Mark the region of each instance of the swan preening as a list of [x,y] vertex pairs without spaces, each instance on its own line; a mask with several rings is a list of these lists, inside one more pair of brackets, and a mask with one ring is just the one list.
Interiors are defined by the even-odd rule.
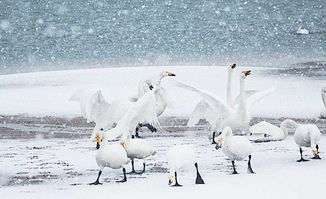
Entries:
[[253,147],[249,140],[244,136],[233,136],[231,127],[225,127],[222,132],[218,137],[218,142],[215,149],[219,149],[221,144],[222,146],[222,150],[227,157],[232,161],[233,170],[233,174],[238,174],[235,167],[235,161],[240,161],[246,158],[247,156],[249,159],[247,172],[250,173],[254,173],[251,166],[251,155],[253,151]]
[[122,168],[123,174],[124,175],[123,180],[116,182],[125,182],[127,181],[126,172],[125,166],[130,162],[130,160],[127,156],[127,154],[125,150],[121,145],[117,143],[113,144],[109,144],[107,141],[106,135],[104,133],[100,132],[96,134],[96,138],[97,140],[101,140],[101,145],[99,149],[97,151],[95,156],[96,160],[97,163],[99,167],[99,171],[98,176],[95,182],[89,184],[94,185],[102,184],[99,181],[101,175],[104,168],[107,167],[114,169],[118,169]]
[[288,119],[284,121],[283,122],[283,130],[286,131],[288,126],[291,125],[295,128],[294,139],[296,144],[298,145],[300,153],[300,157],[302,157],[297,161],[299,162],[306,161],[308,160],[304,159],[302,154],[303,152],[302,147],[309,147],[312,149],[313,159],[321,159],[319,156],[319,146],[318,146],[320,139],[321,134],[319,129],[316,125],[312,124],[299,124],[292,120]]
[[323,89],[322,87],[321,95],[324,106],[324,107],[321,113],[320,112],[320,116],[322,119],[326,119],[326,87],[324,87]]
[[196,170],[196,177],[195,184],[205,184],[199,172],[198,167],[198,162],[197,164],[195,153],[192,147],[188,145],[178,145],[174,146],[169,150],[167,154],[169,170],[170,174],[169,179],[169,185],[171,185],[175,180],[175,184],[171,186],[183,186],[178,183],[177,173],[180,171],[189,167],[194,166],[195,166]]

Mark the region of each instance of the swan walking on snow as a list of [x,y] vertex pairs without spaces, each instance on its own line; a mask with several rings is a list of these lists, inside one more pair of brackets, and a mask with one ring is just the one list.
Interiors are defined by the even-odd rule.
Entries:
[[[127,157],[131,159],[132,169],[133,170],[129,173],[135,173],[140,174],[145,172],[146,163],[145,160],[148,157],[155,154],[155,152],[152,144],[148,142],[148,141],[144,139],[136,138],[128,136],[129,137],[125,140],[121,140],[120,143],[124,148],[126,150],[127,156]],[[137,173],[134,168],[134,159],[140,159],[144,160],[143,165],[143,169],[141,173]]]
[[292,125],[295,129],[294,137],[295,143],[299,146],[300,156],[301,157],[298,161],[298,162],[309,161],[305,159],[304,159],[302,154],[303,152],[302,147],[311,147],[313,156],[312,160],[313,159],[321,159],[319,156],[319,143],[321,134],[319,129],[316,125],[312,124],[299,124],[292,120],[288,119],[283,121],[284,127],[283,131],[287,131],[287,127],[288,125]]
[[123,147],[119,144],[109,144],[106,137],[104,133],[101,132],[96,134],[96,139],[101,140],[101,145],[99,149],[97,150],[95,158],[97,163],[99,167],[99,171],[98,176],[95,182],[89,184],[94,185],[103,184],[99,182],[100,177],[104,168],[107,167],[114,169],[118,169],[122,168],[123,173],[124,177],[123,180],[116,182],[126,182],[127,180],[126,175],[126,171],[125,167],[130,161],[130,160],[127,156],[127,154]]
[[178,172],[193,165],[195,166],[196,170],[196,177],[195,184],[205,184],[200,174],[198,169],[198,165],[196,161],[195,154],[194,150],[190,146],[186,145],[178,145],[174,146],[169,150],[167,154],[169,170],[170,172],[169,181],[169,185],[171,185],[175,180],[175,184],[171,186],[183,186],[178,183],[177,172]]
[[222,145],[222,150],[226,156],[230,157],[229,158],[232,162],[233,169],[233,173],[231,174],[238,174],[235,167],[235,160],[237,161],[241,161],[247,157],[249,158],[248,165],[248,170],[247,168],[248,173],[254,173],[251,166],[251,155],[253,151],[253,147],[249,140],[246,137],[242,136],[233,136],[231,127],[225,127],[222,132],[218,137],[218,144],[216,145],[216,149],[220,149],[220,145]]

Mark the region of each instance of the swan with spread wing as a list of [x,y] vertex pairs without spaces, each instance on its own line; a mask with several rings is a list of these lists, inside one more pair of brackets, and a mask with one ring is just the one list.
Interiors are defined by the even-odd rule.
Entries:
[[254,94],[247,100],[245,89],[245,80],[247,76],[251,74],[251,71],[242,71],[240,78],[240,91],[239,102],[234,108],[224,103],[221,99],[207,92],[185,84],[178,82],[177,85],[183,88],[187,89],[196,93],[200,95],[202,99],[202,106],[200,107],[197,106],[194,111],[189,120],[188,125],[196,124],[197,122],[192,121],[198,121],[203,118],[207,120],[211,126],[213,131],[221,131],[224,127],[229,126],[237,132],[243,133],[245,129],[249,127],[250,116],[247,109],[260,99],[274,90],[274,88],[267,89],[263,91],[258,92]]
[[[135,102],[147,92],[151,90],[155,89],[155,93],[156,105],[157,116],[160,116],[165,110],[167,106],[169,101],[168,98],[165,88],[161,86],[161,81],[166,77],[171,77],[176,76],[173,72],[164,71],[153,77],[150,77],[140,81],[138,85],[138,95],[129,99],[134,102]],[[137,127],[136,129],[135,136],[139,138],[139,134],[138,132],[139,128],[145,126],[150,130],[155,133],[156,129],[147,123],[140,123]]]

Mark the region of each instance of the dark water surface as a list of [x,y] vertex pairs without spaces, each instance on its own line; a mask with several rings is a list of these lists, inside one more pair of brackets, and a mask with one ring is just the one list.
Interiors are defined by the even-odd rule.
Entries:
[[[105,67],[103,66],[178,65],[202,65],[223,64],[234,62],[241,64],[260,66],[287,66],[301,62],[315,61],[326,61],[326,0],[255,0],[251,1],[237,0],[114,0],[107,1],[103,0],[0,0],[0,73],[7,73],[76,68]],[[296,34],[298,29],[307,29],[310,34]]]

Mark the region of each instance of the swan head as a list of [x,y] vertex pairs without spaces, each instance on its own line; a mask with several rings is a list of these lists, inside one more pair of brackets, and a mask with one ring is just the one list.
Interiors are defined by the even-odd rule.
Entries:
[[95,136],[96,141],[97,145],[96,144],[96,149],[99,149],[100,147],[100,143],[102,142],[103,138],[103,128],[101,128],[99,133],[98,131]]
[[313,148],[312,151],[313,156],[319,155],[318,154],[318,152],[316,148]]
[[174,181],[174,177],[173,176],[169,176],[168,179],[168,183],[170,186],[173,182]]
[[152,89],[154,88],[151,81],[149,80],[148,80],[145,82],[150,90],[154,90]]
[[222,145],[223,140],[227,137],[232,136],[232,131],[231,127],[228,126],[224,128],[223,131],[218,134],[217,144]]
[[162,77],[173,76],[177,76],[173,73],[168,71],[163,71],[161,74]]
[[245,77],[249,76],[251,74],[251,70],[244,70],[246,71],[242,71],[242,76]]
[[235,62],[234,64],[230,64],[229,67],[230,69],[234,69],[236,66]]

